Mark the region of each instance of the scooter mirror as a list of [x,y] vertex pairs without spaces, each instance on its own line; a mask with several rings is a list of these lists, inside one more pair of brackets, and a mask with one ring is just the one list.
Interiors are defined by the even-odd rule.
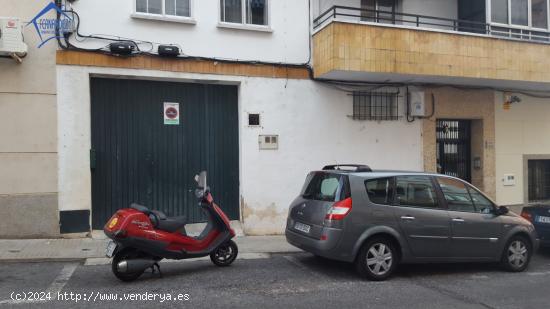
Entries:
[[206,178],[206,171],[202,171],[199,175],[195,175],[195,180],[197,183],[197,187],[199,187],[195,190],[195,194],[198,199],[202,199],[204,196],[207,189]]
[[207,183],[206,180],[207,176],[207,172],[206,171],[202,171],[200,174],[195,176],[195,181],[196,181],[199,188],[203,188],[203,189],[207,187]]

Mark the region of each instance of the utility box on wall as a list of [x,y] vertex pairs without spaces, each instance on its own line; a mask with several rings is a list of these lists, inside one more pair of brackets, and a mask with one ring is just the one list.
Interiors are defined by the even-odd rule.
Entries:
[[426,115],[425,100],[425,93],[422,91],[416,91],[410,93],[410,116],[419,117],[425,117]]
[[262,150],[277,150],[278,148],[279,136],[277,135],[259,135],[259,149]]
[[513,174],[505,174],[503,180],[503,185],[506,186],[514,186],[516,184],[515,175]]

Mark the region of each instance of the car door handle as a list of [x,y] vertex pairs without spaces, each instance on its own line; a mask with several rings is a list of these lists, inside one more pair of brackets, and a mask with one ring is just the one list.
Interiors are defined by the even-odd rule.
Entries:
[[415,217],[409,216],[401,216],[401,219],[404,220],[410,221],[415,220]]
[[453,222],[457,222],[461,223],[465,222],[465,220],[461,218],[453,218],[452,220]]

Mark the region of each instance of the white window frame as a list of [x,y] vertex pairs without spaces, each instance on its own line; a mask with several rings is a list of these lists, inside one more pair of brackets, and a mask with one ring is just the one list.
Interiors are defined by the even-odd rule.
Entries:
[[266,17],[267,21],[266,25],[259,25],[246,23],[247,18],[246,13],[246,4],[247,0],[241,0],[241,16],[242,18],[241,23],[228,22],[222,21],[221,17],[223,10],[220,0],[217,0],[218,6],[218,27],[221,28],[237,29],[242,30],[248,30],[266,32],[273,32],[273,29],[271,27],[271,22],[272,0],[267,0],[267,15]]
[[512,24],[511,0],[507,0],[508,2],[508,24],[493,22],[492,19],[491,0],[486,0],[486,4],[487,10],[486,18],[489,24],[499,27],[517,29],[530,30],[537,31],[546,32],[550,31],[550,0],[546,0],[547,2],[547,28],[540,28],[532,26],[532,0],[528,0],[528,25],[526,26]]
[[133,12],[131,15],[132,18],[154,20],[180,23],[189,24],[196,24],[196,21],[194,17],[195,9],[194,4],[195,6],[195,0],[189,0],[190,12],[190,17],[185,16],[181,16],[171,15],[165,14],[165,0],[161,0],[161,6],[162,14],[158,14],[139,12],[137,10],[137,0],[133,0]]

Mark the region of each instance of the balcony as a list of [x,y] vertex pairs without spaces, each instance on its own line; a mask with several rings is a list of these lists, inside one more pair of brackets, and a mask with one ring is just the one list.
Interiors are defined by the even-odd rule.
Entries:
[[433,83],[496,87],[514,89],[537,90],[547,90],[550,86],[550,31],[511,27],[472,20],[465,20],[386,11],[365,9],[343,6],[333,6],[316,17],[313,24],[314,66],[315,77],[319,78],[355,81],[386,82]]

